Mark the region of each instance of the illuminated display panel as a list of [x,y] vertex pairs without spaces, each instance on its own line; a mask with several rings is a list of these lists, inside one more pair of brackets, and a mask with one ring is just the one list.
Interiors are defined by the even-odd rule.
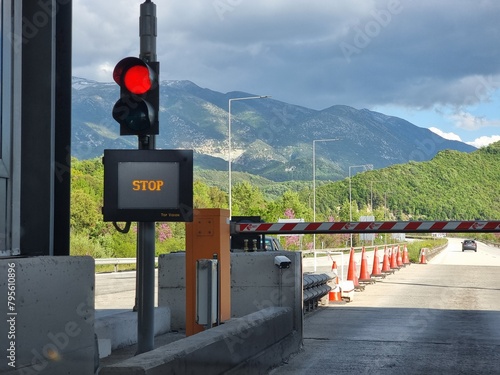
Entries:
[[191,150],[104,150],[104,204],[103,211],[104,221],[192,221],[193,183],[193,154]]
[[118,209],[133,209],[142,208],[153,209],[157,208],[162,209],[170,209],[179,207],[179,163],[175,162],[118,162],[118,182],[119,186],[118,195]]

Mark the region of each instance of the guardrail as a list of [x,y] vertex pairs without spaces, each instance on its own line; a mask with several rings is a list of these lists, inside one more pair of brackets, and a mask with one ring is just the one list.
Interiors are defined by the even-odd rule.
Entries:
[[303,296],[304,312],[313,311],[319,304],[319,300],[329,293],[332,288],[328,284],[329,281],[333,279],[333,275],[321,274],[306,274],[303,278]]
[[478,240],[490,246],[499,247],[500,247],[500,243],[492,242],[490,241]]
[[[95,259],[95,264],[98,265],[114,265],[114,272],[118,272],[118,265],[123,264],[136,264],[137,260],[136,258],[99,258]],[[159,258],[155,257],[155,263],[157,263]]]

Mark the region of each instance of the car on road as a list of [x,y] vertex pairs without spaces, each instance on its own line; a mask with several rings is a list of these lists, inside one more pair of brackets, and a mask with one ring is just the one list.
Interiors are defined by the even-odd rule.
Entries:
[[275,237],[265,236],[265,240],[264,242],[266,251],[277,251],[284,250],[279,240]]
[[477,252],[477,244],[475,240],[464,240],[462,243],[462,251],[468,250],[472,250],[476,252]]

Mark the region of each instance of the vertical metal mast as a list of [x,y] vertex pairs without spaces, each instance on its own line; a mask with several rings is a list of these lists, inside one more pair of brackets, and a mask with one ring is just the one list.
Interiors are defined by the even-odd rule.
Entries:
[[[155,222],[138,222],[137,249],[137,291],[138,325],[137,329],[138,339],[137,354],[143,353],[154,349],[154,302],[155,280]],[[140,39],[140,53],[139,57],[147,63],[157,63],[156,46],[157,27],[156,14],[156,5],[149,0],[146,0],[140,7],[139,29]],[[145,150],[155,150],[155,135],[146,135],[144,136],[139,136],[139,149]]]

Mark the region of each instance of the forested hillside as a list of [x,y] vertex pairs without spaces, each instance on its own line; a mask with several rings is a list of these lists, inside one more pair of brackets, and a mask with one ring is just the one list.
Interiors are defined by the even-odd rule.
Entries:
[[[317,181],[316,196],[316,221],[349,221],[351,213],[353,221],[357,221],[361,215],[374,215],[376,220],[498,220],[500,216],[500,141],[485,148],[469,153],[448,150],[440,152],[429,162],[412,162],[357,174],[351,178],[352,211],[349,205],[349,179],[328,183]],[[101,213],[103,190],[103,170],[101,158],[83,161],[73,160],[72,169],[71,254],[89,254],[95,257],[135,257],[135,227],[126,235],[117,232],[110,223],[103,223]],[[306,221],[313,221],[313,196],[312,183],[296,182],[278,183],[244,173],[233,172],[233,215],[260,215],[265,221],[274,222],[281,218],[302,218]],[[214,173],[195,169],[194,204],[196,208],[228,208],[227,188],[223,188],[227,177],[223,172]],[[157,254],[184,249],[184,223],[157,223]],[[316,238],[327,246],[343,246],[346,239],[340,235],[321,235]],[[290,249],[298,249],[298,238],[289,237],[286,246]],[[303,247],[310,246],[313,236],[304,236]]]
[[[352,178],[352,200],[362,207],[373,201],[373,208],[386,207],[389,215],[388,219],[409,220],[478,220],[499,219],[500,212],[500,141],[489,146],[471,153],[465,153],[449,150],[441,151],[430,162],[411,162],[374,171],[367,171]],[[317,210],[324,213],[334,210],[348,199],[349,180],[345,179],[341,182],[325,185],[317,189]]]

